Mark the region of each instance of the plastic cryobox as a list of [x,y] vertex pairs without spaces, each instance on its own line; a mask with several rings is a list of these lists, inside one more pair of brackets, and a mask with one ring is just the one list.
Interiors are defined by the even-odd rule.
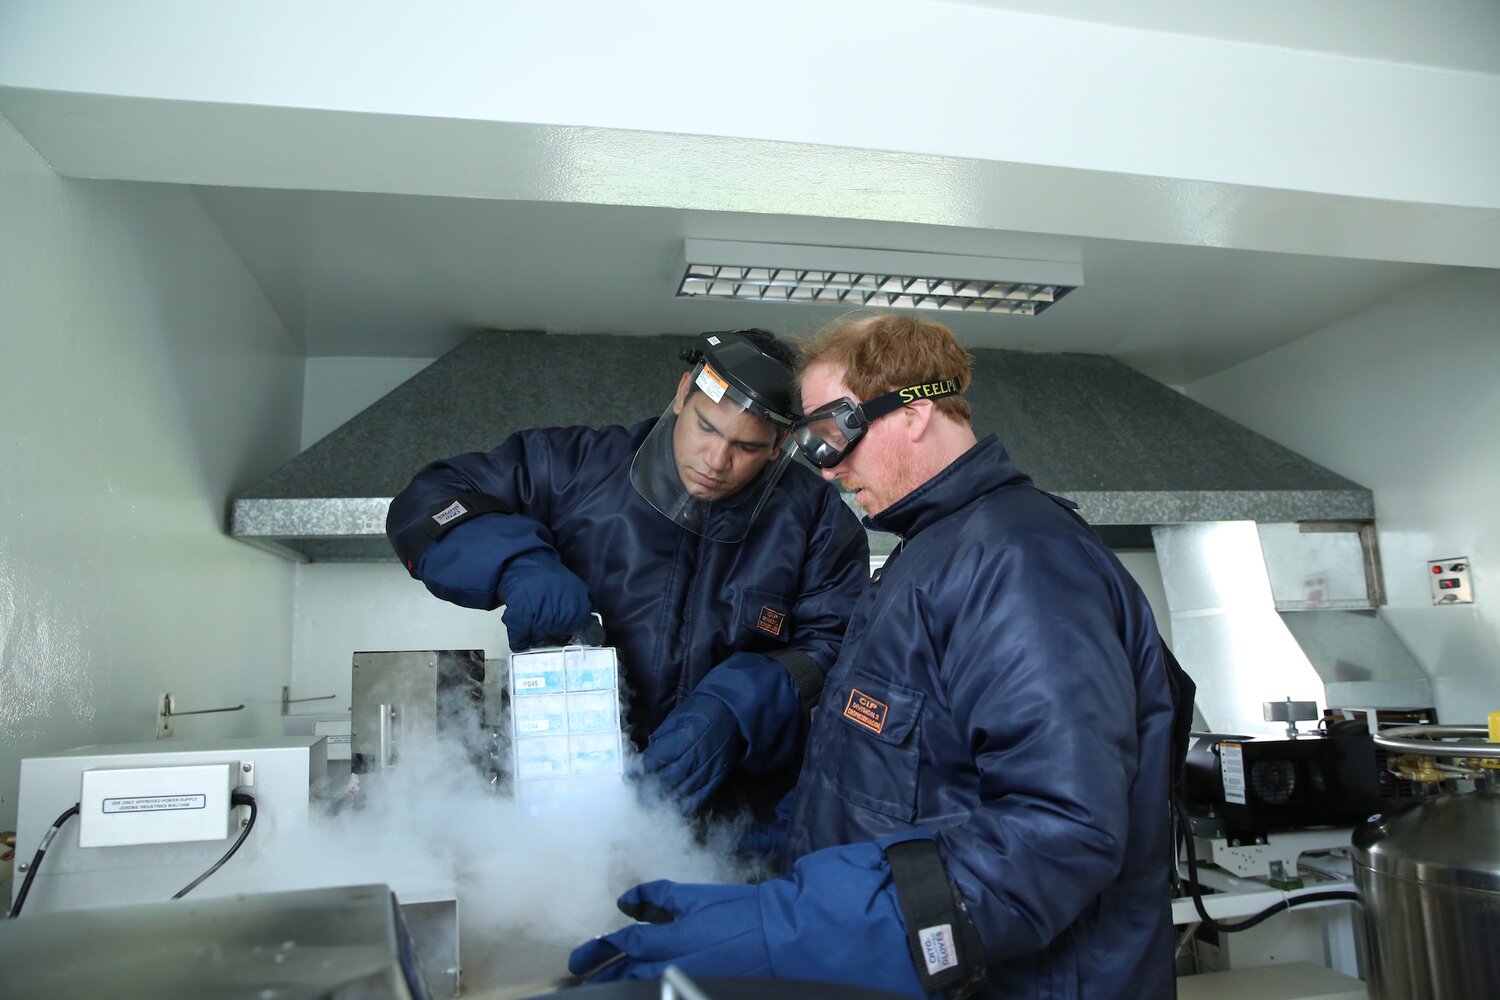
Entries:
[[510,668],[512,735],[518,796],[529,803],[544,800],[554,803],[567,799],[570,786],[582,794],[592,794],[600,782],[624,771],[616,652],[613,647],[566,646],[512,654]]

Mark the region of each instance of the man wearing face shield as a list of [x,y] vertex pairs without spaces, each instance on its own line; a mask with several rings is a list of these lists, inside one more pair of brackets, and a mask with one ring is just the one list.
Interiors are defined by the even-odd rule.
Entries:
[[790,429],[798,414],[791,352],[765,330],[707,334],[681,353],[688,366],[662,416],[630,427],[534,429],[517,433],[490,452],[463,455],[429,465],[391,502],[387,534],[409,572],[443,600],[486,611],[501,606],[512,650],[568,641],[600,613],[607,644],[617,647],[630,700],[627,720],[646,775],[689,810],[703,807],[733,774],[736,798],[769,803],[795,779],[803,734],[854,604],[868,577],[868,549],[863,530],[835,491],[792,460]]

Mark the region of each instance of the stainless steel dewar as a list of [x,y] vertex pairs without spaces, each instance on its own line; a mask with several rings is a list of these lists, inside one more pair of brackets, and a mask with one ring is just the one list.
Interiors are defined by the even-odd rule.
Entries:
[[[1372,1000],[1460,1000],[1493,995],[1500,976],[1500,829],[1500,770],[1493,770],[1478,792],[1441,794],[1401,813],[1376,817],[1355,832],[1352,842],[1356,880],[1365,930],[1368,992]],[[1445,754],[1440,744],[1428,744],[1427,753]]]

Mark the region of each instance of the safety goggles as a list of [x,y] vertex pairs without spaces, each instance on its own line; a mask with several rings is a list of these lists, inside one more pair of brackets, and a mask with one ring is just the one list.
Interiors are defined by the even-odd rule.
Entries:
[[794,442],[813,465],[822,469],[834,468],[848,455],[865,435],[874,421],[914,402],[960,394],[957,380],[948,379],[910,385],[881,395],[861,404],[846,396],[826,404],[809,413],[795,424],[792,433]]

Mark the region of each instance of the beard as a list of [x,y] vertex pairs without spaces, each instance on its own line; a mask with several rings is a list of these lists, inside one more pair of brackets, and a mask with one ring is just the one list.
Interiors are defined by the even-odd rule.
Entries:
[[844,491],[858,494],[861,490],[863,495],[855,495],[856,502],[870,517],[874,517],[912,492],[930,478],[921,468],[914,455],[904,452],[890,456],[885,468],[875,470],[878,483],[873,483],[866,479],[845,478],[839,485]]

